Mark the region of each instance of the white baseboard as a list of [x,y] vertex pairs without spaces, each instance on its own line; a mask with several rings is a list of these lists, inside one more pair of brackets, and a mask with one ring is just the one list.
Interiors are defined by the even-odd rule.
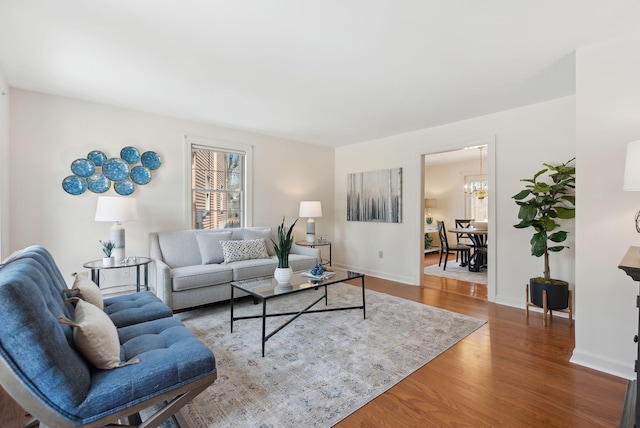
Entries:
[[375,277],[387,280],[415,286],[420,284],[414,284],[411,278],[398,276],[388,275],[384,273],[361,268],[352,266],[347,266],[333,263],[333,267],[349,270],[365,274],[366,275]]
[[626,361],[621,361],[608,358],[595,354],[574,349],[570,362],[596,370],[601,371],[616,376],[627,379],[636,379],[633,364]]

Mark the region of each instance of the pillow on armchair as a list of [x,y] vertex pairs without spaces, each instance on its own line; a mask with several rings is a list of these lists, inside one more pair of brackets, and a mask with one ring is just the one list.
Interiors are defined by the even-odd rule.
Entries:
[[228,263],[236,261],[256,259],[269,259],[264,239],[257,239],[255,240],[226,240],[220,241],[224,257],[224,262]]

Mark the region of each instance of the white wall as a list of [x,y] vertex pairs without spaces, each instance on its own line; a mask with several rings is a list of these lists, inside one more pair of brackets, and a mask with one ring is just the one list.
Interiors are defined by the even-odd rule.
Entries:
[[447,228],[455,226],[455,219],[460,219],[467,218],[465,215],[465,202],[463,190],[465,176],[479,173],[479,160],[469,160],[466,161],[432,165],[425,165],[425,193],[427,197],[436,199],[437,208],[432,209],[432,213],[434,218],[434,226],[436,220],[444,221]]
[[639,285],[617,268],[628,247],[640,245],[640,235],[635,231],[634,216],[640,205],[640,194],[622,191],[626,143],[640,139],[640,37],[636,35],[577,51],[577,152],[579,163],[577,174],[577,199],[576,306],[581,313],[576,326],[576,344],[572,361],[612,373],[632,378],[637,346],[632,340],[638,329],[638,312],[635,301]]
[[[421,154],[457,149],[481,140],[492,140],[495,135],[495,166],[490,163],[489,168],[496,167],[489,196],[496,199],[496,213],[491,215],[496,223],[495,230],[491,230],[490,245],[496,245],[497,268],[495,274],[497,302],[524,308],[524,286],[530,277],[541,275],[544,261],[530,256],[530,231],[516,230],[511,226],[517,222],[517,206],[510,197],[522,189],[520,179],[529,177],[539,170],[543,162],[561,163],[575,156],[575,96],[560,99],[441,126],[336,149],[335,162],[335,200],[336,242],[334,260],[339,264],[377,276],[411,284],[419,284],[422,276],[421,236],[423,195],[421,191],[422,169]],[[349,173],[387,168],[403,167],[403,222],[399,224],[387,224],[346,221],[346,180]],[[552,275],[574,284],[574,248],[554,255],[552,262]],[[570,233],[568,244],[573,247],[574,234]],[[378,259],[378,250],[383,250],[384,258]],[[572,222],[566,230],[574,231]]]
[[9,255],[9,232],[10,228],[9,219],[9,141],[10,136],[9,123],[9,89],[2,71],[0,69],[0,261]]
[[[98,195],[88,191],[78,196],[69,195],[61,187],[62,179],[71,174],[70,165],[73,160],[85,157],[92,149],[102,150],[109,156],[117,156],[123,146],[131,145],[142,151],[153,150],[159,153],[163,162],[148,185],[138,187],[134,194],[138,203],[138,221],[125,223],[127,251],[131,255],[148,255],[148,232],[185,229],[185,185],[184,134],[188,134],[254,145],[253,198],[253,225],[276,227],[286,215],[288,225],[297,217],[300,200],[322,200],[324,217],[317,219],[317,230],[332,240],[333,208],[333,149],[177,119],[11,88],[10,106],[11,144],[10,163],[10,220],[11,233],[9,245],[11,251],[33,244],[43,245],[52,252],[64,275],[81,270],[83,262],[100,258],[102,254],[97,240],[107,238],[110,224],[94,222],[95,208]],[[295,231],[296,238],[302,240],[305,236],[304,218]],[[115,195],[112,189],[106,194]]]

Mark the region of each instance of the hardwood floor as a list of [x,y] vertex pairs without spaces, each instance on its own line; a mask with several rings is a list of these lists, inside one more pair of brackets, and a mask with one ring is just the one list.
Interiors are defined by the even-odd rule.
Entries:
[[[574,344],[574,330],[566,318],[554,317],[546,328],[542,326],[542,315],[534,312],[526,320],[524,310],[488,303],[479,285],[425,276],[425,285],[421,287],[410,286],[371,277],[367,277],[367,288],[486,320],[487,324],[336,425],[340,428],[362,427],[520,427],[613,427],[619,424],[626,386],[626,380],[569,363]],[[0,427],[12,427],[12,415],[0,392]]]
[[573,364],[569,362],[574,345],[574,329],[565,318],[554,317],[546,328],[542,326],[542,314],[532,313],[527,321],[523,310],[490,303],[476,295],[462,295],[466,286],[471,294],[476,294],[470,284],[454,284],[439,278],[425,277],[425,287],[416,287],[368,277],[367,288],[486,320],[487,324],[339,423],[335,427],[437,427],[448,426],[463,427],[615,427],[619,424],[626,387],[626,380]]

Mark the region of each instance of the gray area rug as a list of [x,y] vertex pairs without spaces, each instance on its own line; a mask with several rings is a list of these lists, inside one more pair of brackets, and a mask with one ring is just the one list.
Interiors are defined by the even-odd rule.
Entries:
[[[373,399],[483,325],[484,321],[376,292],[367,290],[367,320],[363,319],[362,310],[339,311],[303,315],[267,341],[265,358],[261,357],[261,319],[234,322],[234,333],[230,333],[229,306],[225,304],[178,314],[185,324],[215,352],[218,370],[218,380],[182,410],[182,414],[192,427],[330,427]],[[343,283],[329,286],[329,306],[348,306],[361,304],[361,288]],[[267,311],[299,310],[306,306],[321,291],[312,290],[268,301]],[[244,299],[236,305],[237,315],[261,312],[261,305],[254,305],[250,299]],[[274,317],[267,320],[267,332],[283,321],[283,317]]]
[[470,272],[467,267],[460,267],[459,264],[454,261],[448,261],[446,270],[443,270],[442,266],[434,265],[424,267],[424,274],[471,282],[487,285],[487,271],[483,269],[479,272]]

